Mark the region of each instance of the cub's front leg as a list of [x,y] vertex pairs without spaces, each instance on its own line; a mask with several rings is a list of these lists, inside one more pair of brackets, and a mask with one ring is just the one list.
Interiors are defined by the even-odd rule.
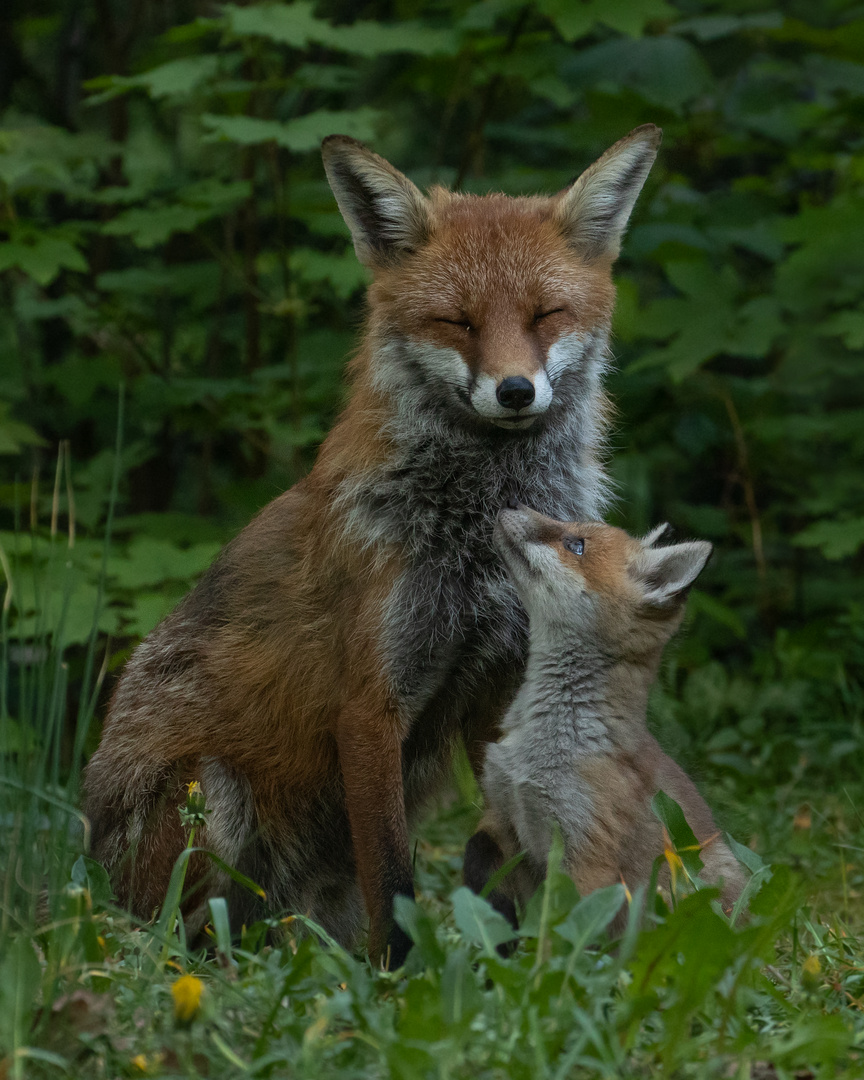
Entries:
[[[466,845],[463,868],[463,878],[465,885],[477,894],[481,894],[495,874],[509,861],[520,852],[518,838],[509,823],[493,809],[487,809],[476,831]],[[526,857],[509,872],[486,897],[493,908],[506,918],[514,929],[518,929],[517,903],[524,906],[539,884],[541,878],[534,873]]]

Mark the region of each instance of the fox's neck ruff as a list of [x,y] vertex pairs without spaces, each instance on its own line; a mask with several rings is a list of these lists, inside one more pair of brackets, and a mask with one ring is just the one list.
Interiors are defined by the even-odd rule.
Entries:
[[598,520],[611,502],[609,484],[601,462],[608,408],[601,381],[608,364],[607,333],[582,334],[571,350],[570,361],[549,372],[552,395],[551,405],[528,429],[506,431],[473,414],[426,344],[395,336],[376,342],[366,378],[386,405],[378,435],[388,448],[385,461],[371,469],[345,478],[337,495],[349,535],[367,545],[399,543],[409,563],[459,555],[449,570],[457,573],[479,564],[500,564],[490,545],[495,514],[514,496],[547,515],[567,519]]
[[550,516],[567,520],[600,518],[609,501],[609,486],[600,458],[608,408],[600,380],[607,364],[606,333],[586,335],[582,350],[569,366],[551,374],[554,399],[532,429],[509,433],[466,413],[466,407],[423,360],[422,349],[409,339],[394,337],[370,356],[360,377],[382,405],[378,436],[386,451],[375,466],[347,474],[339,486],[335,505],[348,544],[360,544],[386,560],[398,548],[400,571],[382,611],[382,654],[392,687],[410,713],[423,708],[449,671],[464,670],[479,684],[484,677],[499,682],[522,669],[527,651],[527,617],[491,540],[497,512],[515,497]]

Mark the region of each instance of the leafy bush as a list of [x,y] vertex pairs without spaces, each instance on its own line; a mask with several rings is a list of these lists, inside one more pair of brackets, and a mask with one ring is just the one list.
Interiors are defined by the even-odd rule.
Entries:
[[[632,0],[355,3],[333,0],[219,6],[40,2],[8,12],[0,47],[0,561],[5,579],[0,704],[0,956],[0,1075],[310,1075],[337,1068],[347,1076],[792,1076],[796,1069],[853,1077],[860,1073],[862,716],[864,520],[859,502],[864,441],[861,193],[864,20],[849,0]],[[746,926],[729,927],[701,891],[614,949],[602,934],[610,893],[575,902],[567,882],[554,877],[528,922],[523,947],[504,961],[490,947],[501,928],[488,908],[455,887],[477,790],[462,775],[458,795],[423,826],[417,868],[421,902],[401,915],[419,942],[404,982],[305,936],[267,947],[252,927],[240,947],[225,940],[214,911],[215,957],[191,955],[157,928],[139,928],[113,908],[97,867],[77,858],[85,830],[76,807],[80,760],[98,733],[99,694],[127,654],[258,507],[305,473],[344,396],[343,364],[357,337],[365,280],[320,169],[317,141],[337,130],[366,140],[419,183],[515,193],[557,190],[629,128],[651,120],[665,127],[664,147],[639,204],[619,263],[613,391],[619,410],[610,463],[621,494],[614,520],[636,531],[668,518],[680,532],[712,540],[718,555],[690,604],[690,622],[653,698],[654,723],[664,742],[704,779],[735,831],[777,866]],[[206,982],[197,1007],[195,983],[171,996],[171,962]]]

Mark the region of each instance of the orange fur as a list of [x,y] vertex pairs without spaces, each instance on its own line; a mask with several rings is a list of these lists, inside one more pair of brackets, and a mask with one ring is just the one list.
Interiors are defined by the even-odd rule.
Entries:
[[[495,537],[531,619],[531,647],[524,685],[503,721],[505,737],[488,751],[482,784],[489,809],[478,827],[485,839],[466,848],[466,880],[482,889],[487,872],[524,849],[528,853],[522,874],[502,887],[493,903],[507,913],[507,897],[526,901],[543,876],[552,822],[562,829],[566,868],[582,894],[622,881],[632,888],[648,883],[655,859],[664,854],[664,832],[650,805],[658,790],[677,800],[702,849],[705,880],[722,883],[722,901],[729,910],[745,885],[742,873],[728,846],[719,838],[711,812],[687,774],[662,751],[646,726],[647,695],[656,677],[663,648],[681,623],[686,593],[710,555],[710,544],[693,542],[662,548],[599,522],[559,522],[522,507],[501,511]],[[668,884],[668,868],[664,866],[659,879]]]
[[[357,935],[358,884],[371,922],[370,949],[377,959],[390,944],[395,963],[404,957],[407,939],[392,928],[393,896],[413,892],[407,824],[440,778],[460,737],[476,763],[515,688],[524,652],[523,616],[502,597],[501,572],[490,543],[495,511],[518,484],[550,512],[601,509],[605,490],[599,454],[608,407],[600,385],[614,293],[610,270],[624,224],[656,151],[660,131],[646,126],[615,145],[585,191],[577,185],[551,198],[474,197],[435,190],[427,200],[389,164],[348,138],[325,141],[325,164],[360,257],[375,271],[363,344],[350,365],[351,400],[322,446],[311,474],[265,508],[228,547],[192,593],[137,649],[115,691],[100,744],[86,771],[87,809],[94,822],[94,850],[110,868],[121,900],[146,917],[163,891],[184,839],[175,819],[178,786],[199,779],[211,811],[199,840],[267,886],[269,904],[309,912],[346,945]],[[496,405],[496,385],[515,376],[544,380],[543,414],[517,416],[525,436],[495,428],[488,410],[517,413],[522,405]],[[487,413],[453,392],[444,368],[469,381],[486,377]],[[551,349],[571,335],[570,374],[544,374]],[[606,222],[602,186],[614,191],[618,216]],[[411,364],[426,356],[432,366],[410,384]],[[199,889],[199,906],[227,881],[219,879]],[[243,919],[256,914],[240,896],[236,903]]]

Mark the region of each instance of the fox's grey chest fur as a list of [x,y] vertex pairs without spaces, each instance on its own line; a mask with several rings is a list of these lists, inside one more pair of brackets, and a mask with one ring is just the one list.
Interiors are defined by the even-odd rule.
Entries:
[[342,492],[352,534],[370,545],[397,543],[405,554],[405,566],[386,603],[383,618],[383,650],[390,684],[407,722],[413,721],[447,681],[458,675],[463,687],[453,708],[467,707],[472,689],[505,670],[509,677],[523,668],[527,649],[527,618],[491,540],[496,514],[510,499],[517,498],[553,517],[591,519],[600,517],[608,501],[608,486],[597,456],[602,424],[601,376],[606,365],[606,337],[587,335],[579,361],[553,378],[554,403],[532,431],[513,433],[456,423],[432,384],[410,362],[410,343],[387,352],[381,382],[391,384],[402,407],[388,431],[395,449],[389,461]]

